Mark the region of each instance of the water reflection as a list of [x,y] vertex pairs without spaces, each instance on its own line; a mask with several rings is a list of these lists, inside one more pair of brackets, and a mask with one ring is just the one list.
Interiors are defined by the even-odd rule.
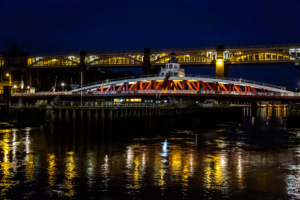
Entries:
[[[131,199],[154,198],[158,196],[178,198],[193,198],[195,194],[199,197],[212,198],[236,197],[238,199],[245,195],[252,195],[251,191],[257,191],[263,194],[269,194],[273,197],[283,199],[287,197],[300,199],[300,152],[300,129],[288,130],[281,127],[286,127],[285,108],[274,109],[262,108],[257,112],[258,116],[252,116],[252,112],[248,111],[238,122],[219,122],[206,129],[191,131],[183,130],[173,131],[163,124],[164,129],[156,122],[152,121],[153,127],[151,131],[145,133],[140,130],[136,131],[129,126],[132,136],[124,135],[121,129],[112,126],[98,128],[103,132],[101,136],[94,134],[91,127],[86,138],[84,134],[85,128],[83,124],[75,125],[70,135],[60,127],[60,131],[53,131],[52,135],[42,132],[38,129],[2,129],[0,133],[1,157],[0,169],[1,173],[1,194],[3,198],[9,197],[13,188],[17,185],[22,185],[25,189],[21,192],[25,197],[34,198],[32,195],[48,196],[53,198],[62,196],[68,198],[82,199],[82,197],[103,198],[121,197]],[[37,188],[35,193],[30,188]],[[43,185],[38,188],[37,184]]]
[[65,189],[64,196],[71,197],[75,195],[75,190],[74,188],[76,185],[74,181],[74,178],[77,177],[77,169],[76,162],[77,164],[77,159],[74,154],[74,152],[67,152],[65,160],[65,177],[63,185],[63,187],[64,191]]

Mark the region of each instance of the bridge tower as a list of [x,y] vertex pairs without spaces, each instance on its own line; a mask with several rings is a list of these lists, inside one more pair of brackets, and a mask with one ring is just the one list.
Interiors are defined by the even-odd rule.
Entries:
[[218,45],[217,50],[216,48],[217,56],[217,57],[215,65],[216,77],[225,78],[223,77],[228,77],[228,64],[225,63],[224,58],[224,45]]
[[150,48],[145,48],[144,51],[143,67],[143,73],[144,75],[148,75],[151,74],[151,70],[150,55],[151,53]]

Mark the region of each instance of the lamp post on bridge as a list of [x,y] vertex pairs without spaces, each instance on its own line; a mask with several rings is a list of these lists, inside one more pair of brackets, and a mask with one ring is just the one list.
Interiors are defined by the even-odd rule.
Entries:
[[62,83],[62,92],[64,92],[64,83]]

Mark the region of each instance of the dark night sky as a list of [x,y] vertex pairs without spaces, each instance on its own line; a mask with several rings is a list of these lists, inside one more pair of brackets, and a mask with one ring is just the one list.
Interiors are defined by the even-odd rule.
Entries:
[[[226,0],[208,0],[172,1],[166,0],[162,1],[132,0],[128,1],[104,0],[92,0],[88,1],[70,0],[3,0],[1,4],[0,21],[0,52],[9,50],[12,44],[19,46],[24,52],[35,53],[63,53],[78,52],[83,49],[88,52],[108,50],[141,50],[147,47],[152,49],[165,48],[170,49],[174,48],[215,47],[219,44],[227,46],[282,44],[300,44],[300,29],[299,22],[300,0]],[[295,85],[299,78],[297,70],[291,65],[279,65],[275,67],[263,66],[254,68],[247,66],[230,68],[229,77],[239,77],[289,86]],[[188,73],[214,74],[211,67],[185,69]]]
[[225,44],[225,46],[242,45],[277,44],[300,43],[298,35],[300,31],[299,18],[300,0],[281,1],[277,0],[252,0],[248,1],[238,0],[215,0],[165,1],[140,1],[142,0],[118,1],[112,0],[108,1],[100,0],[83,1],[75,0],[70,1],[64,0],[5,0],[1,2],[0,23],[1,31],[0,38],[1,50],[7,50],[13,43],[19,46],[25,51],[31,53],[46,53],[77,52],[83,49],[87,51],[116,50],[133,50],[148,47],[152,49],[163,48],[214,47],[219,44]]

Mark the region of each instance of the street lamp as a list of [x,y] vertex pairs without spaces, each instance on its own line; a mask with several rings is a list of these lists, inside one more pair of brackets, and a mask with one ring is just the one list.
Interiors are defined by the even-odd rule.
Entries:
[[30,86],[27,86],[28,92],[29,94],[30,92]]
[[64,83],[62,83],[62,92],[64,92]]
[[15,91],[16,94],[16,85],[14,85]]
[[9,86],[11,86],[11,75],[7,73],[6,76],[10,77],[9,78]]

